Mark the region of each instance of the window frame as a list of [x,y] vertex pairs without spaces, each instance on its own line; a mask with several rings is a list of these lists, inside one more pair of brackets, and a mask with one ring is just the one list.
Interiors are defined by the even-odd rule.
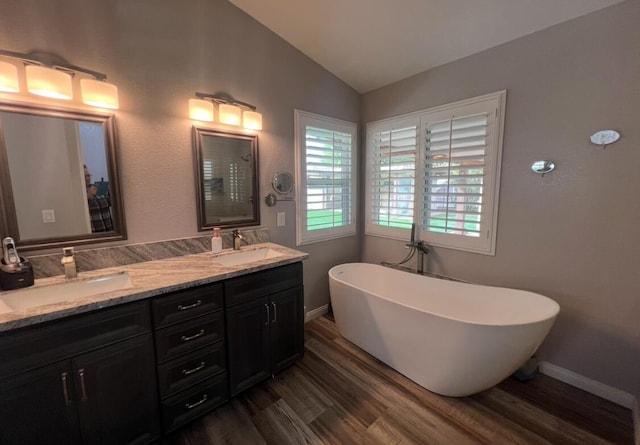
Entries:
[[365,213],[365,233],[369,235],[379,236],[394,239],[405,240],[407,229],[382,225],[373,222],[373,197],[372,195],[374,187],[372,173],[377,166],[372,154],[374,148],[373,140],[377,134],[388,131],[391,132],[401,128],[416,127],[416,138],[414,172],[414,194],[412,214],[412,218],[415,223],[417,209],[415,196],[419,181],[415,168],[419,161],[418,157],[420,138],[420,119],[418,115],[405,118],[401,118],[367,124],[367,153],[365,179],[366,200]]
[[[464,251],[495,256],[497,233],[497,227],[504,127],[506,100],[506,89],[496,92],[430,108],[374,122],[367,124],[367,139],[366,153],[367,161],[365,201],[365,235],[405,240],[409,238],[409,229],[383,227],[373,223],[371,215],[373,205],[370,185],[371,177],[371,130],[392,127],[412,119],[419,120],[416,165],[416,188],[414,196],[414,220],[416,228],[416,238],[430,245]],[[427,123],[466,115],[455,113],[467,110],[483,110],[487,112],[486,160],[484,168],[489,174],[484,173],[482,214],[481,221],[481,233],[479,237],[430,232],[422,229],[425,211],[424,196],[426,167],[425,163],[426,153],[426,129]],[[488,202],[484,202],[485,196]]]
[[[296,205],[296,245],[303,245],[340,238],[353,236],[357,235],[357,199],[358,189],[357,185],[358,161],[357,157],[358,149],[358,124],[326,116],[295,109],[294,114],[294,126],[296,177],[297,192],[295,197]],[[307,230],[307,211],[308,207],[307,196],[306,167],[306,126],[313,126],[336,132],[350,133],[351,137],[351,176],[349,180],[351,188],[350,204],[350,223],[340,226],[310,231]]]

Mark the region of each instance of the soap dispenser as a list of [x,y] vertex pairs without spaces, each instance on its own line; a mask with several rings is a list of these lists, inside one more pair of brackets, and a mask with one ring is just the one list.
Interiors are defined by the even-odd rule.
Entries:
[[214,231],[213,236],[211,239],[211,251],[214,253],[218,253],[222,251],[222,240],[220,232],[220,227],[214,227]]
[[65,277],[69,279],[77,277],[77,273],[76,264],[74,256],[74,247],[67,247],[63,249],[63,256],[60,263],[64,266]]

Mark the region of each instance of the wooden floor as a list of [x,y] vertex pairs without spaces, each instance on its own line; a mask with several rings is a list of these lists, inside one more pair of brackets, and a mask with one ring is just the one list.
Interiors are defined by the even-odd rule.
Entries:
[[305,357],[292,367],[246,392],[208,415],[180,430],[166,440],[166,445],[237,444],[468,444],[634,444],[631,411],[543,375],[527,383],[510,380],[480,394],[464,398],[449,398],[436,395],[426,390],[340,337],[331,316],[323,316],[306,324]]

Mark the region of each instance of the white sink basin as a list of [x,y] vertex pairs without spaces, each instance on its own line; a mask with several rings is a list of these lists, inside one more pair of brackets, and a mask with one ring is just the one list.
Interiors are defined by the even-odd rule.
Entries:
[[131,288],[133,285],[128,273],[123,272],[84,280],[70,281],[62,283],[28,288],[6,292],[6,294],[0,294],[0,313],[5,313],[13,311],[21,311],[40,306],[52,304],[84,297],[88,297],[110,292]]
[[235,266],[249,263],[265,259],[276,258],[282,256],[282,253],[270,248],[258,248],[260,249],[248,250],[214,257],[213,262],[225,266]]

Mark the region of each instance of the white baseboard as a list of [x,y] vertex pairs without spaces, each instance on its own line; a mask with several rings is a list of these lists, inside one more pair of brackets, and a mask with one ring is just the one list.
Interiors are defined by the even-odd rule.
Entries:
[[544,361],[539,363],[539,371],[543,374],[547,375],[568,384],[605,399],[629,409],[632,409],[637,402],[635,397],[628,393],[580,375],[574,372]]
[[633,408],[633,417],[635,436],[635,445],[640,445],[640,401],[636,396]]
[[330,305],[326,304],[310,311],[305,314],[305,323],[323,315],[323,314],[328,313],[328,308],[329,306]]

